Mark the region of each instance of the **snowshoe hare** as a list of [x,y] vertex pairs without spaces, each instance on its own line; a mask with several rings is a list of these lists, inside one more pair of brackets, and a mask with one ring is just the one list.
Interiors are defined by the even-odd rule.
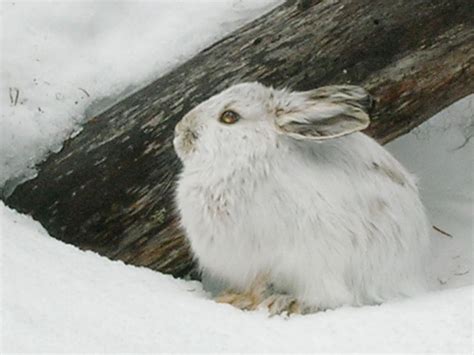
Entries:
[[229,303],[242,309],[268,308],[271,314],[300,312],[304,313],[350,305],[377,304],[391,298],[414,294],[426,288],[423,262],[429,249],[428,222],[413,177],[380,145],[360,131],[369,125],[368,108],[373,100],[362,87],[347,85],[323,87],[305,92],[293,92],[266,87],[259,83],[243,83],[231,87],[195,107],[178,123],[175,130],[174,147],[183,164],[177,187],[176,200],[183,226],[201,268],[229,284],[229,291],[219,296],[216,301]]

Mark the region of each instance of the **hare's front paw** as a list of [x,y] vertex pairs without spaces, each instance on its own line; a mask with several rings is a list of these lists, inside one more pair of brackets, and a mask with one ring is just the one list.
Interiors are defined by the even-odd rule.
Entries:
[[215,301],[219,303],[226,303],[231,305],[242,310],[255,310],[258,306],[261,300],[254,294],[250,292],[237,293],[231,291],[227,291],[220,295],[215,298]]
[[292,296],[283,294],[273,294],[264,300],[260,305],[268,309],[270,316],[279,315],[285,313],[288,315],[295,314],[300,314],[304,313],[303,308],[301,304],[297,299]]

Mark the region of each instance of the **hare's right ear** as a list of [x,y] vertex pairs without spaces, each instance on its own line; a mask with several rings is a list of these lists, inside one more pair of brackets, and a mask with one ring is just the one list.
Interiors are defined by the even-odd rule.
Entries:
[[370,122],[369,111],[373,105],[373,100],[369,93],[361,87],[349,85],[338,85],[336,86],[328,86],[305,92],[295,92],[289,94],[289,100],[277,109],[275,123],[279,132],[298,139],[306,139],[323,140],[343,136],[367,128]]

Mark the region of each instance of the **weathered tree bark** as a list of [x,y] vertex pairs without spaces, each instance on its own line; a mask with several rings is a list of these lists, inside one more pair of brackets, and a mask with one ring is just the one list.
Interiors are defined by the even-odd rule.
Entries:
[[87,122],[79,135],[66,141],[62,151],[52,155],[40,165],[38,177],[18,187],[6,201],[8,205],[32,216],[43,224],[52,236],[85,249],[93,250],[111,258],[177,275],[187,274],[192,264],[190,254],[178,222],[172,200],[175,177],[180,167],[171,145],[175,123],[193,106],[233,83],[256,80],[279,87],[284,86],[299,90],[311,89],[325,84],[346,83],[361,84],[368,88],[379,100],[367,133],[384,143],[408,131],[446,106],[474,91],[473,73],[474,53],[474,7],[471,0],[362,0],[328,1],[288,2],[205,50],[186,63]]

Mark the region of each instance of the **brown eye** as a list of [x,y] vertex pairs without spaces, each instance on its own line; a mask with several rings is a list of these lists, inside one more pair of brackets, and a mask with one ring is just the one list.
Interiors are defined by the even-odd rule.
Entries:
[[232,124],[236,122],[240,119],[240,115],[233,111],[229,110],[223,112],[220,117],[220,121],[226,124]]

